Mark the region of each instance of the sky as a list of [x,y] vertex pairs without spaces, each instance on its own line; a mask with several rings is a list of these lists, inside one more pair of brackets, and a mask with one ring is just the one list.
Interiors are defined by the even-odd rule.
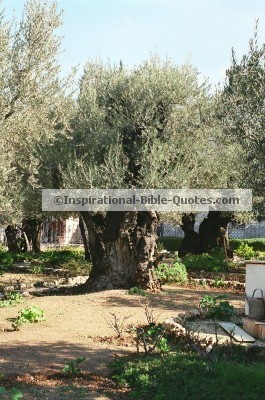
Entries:
[[[259,33],[260,43],[265,43],[265,0],[57,0],[58,8],[64,10],[64,24],[60,31],[63,36],[63,47],[64,51],[61,56],[62,72],[65,76],[75,66],[79,65],[79,75],[81,75],[86,62],[98,58],[104,61],[118,64],[120,60],[130,68],[148,58],[151,53],[156,53],[163,59],[168,58],[180,65],[188,61],[198,68],[202,81],[206,76],[213,85],[224,81],[225,71],[229,66],[231,58],[231,47],[235,48],[238,57],[247,52],[249,38],[253,35],[256,19],[259,18]],[[14,11],[20,18],[25,0],[3,0],[3,5],[6,11],[6,15],[10,17]]]

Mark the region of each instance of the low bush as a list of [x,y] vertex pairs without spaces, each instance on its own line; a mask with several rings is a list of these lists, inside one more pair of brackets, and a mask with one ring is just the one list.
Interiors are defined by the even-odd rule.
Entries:
[[205,317],[211,319],[215,319],[229,321],[236,313],[234,308],[227,300],[223,300],[228,297],[225,295],[219,295],[215,296],[205,295],[203,299],[201,300],[200,305],[201,309],[205,312]]
[[66,362],[63,369],[63,373],[67,375],[68,377],[72,378],[80,374],[81,372],[79,365],[82,363],[87,359],[87,357],[81,356],[75,359],[76,360]]
[[10,266],[12,266],[14,261],[12,255],[1,246],[0,251],[0,273],[2,273],[6,271]]
[[[9,399],[12,400],[19,400],[23,398],[24,396],[22,392],[18,389],[14,387],[13,387],[9,390],[8,390],[4,387],[0,387],[0,395],[4,395],[4,396],[9,394]],[[6,396],[5,398],[7,398]]]
[[246,243],[241,243],[237,250],[236,249],[236,253],[238,256],[247,260],[253,259],[255,257],[255,253],[256,253],[252,247],[251,247]]
[[159,264],[158,266],[155,270],[156,277],[160,280],[162,284],[169,283],[177,283],[182,284],[186,283],[187,279],[187,273],[185,265],[180,262],[176,261],[171,265],[164,263]]
[[197,255],[188,255],[183,258],[183,262],[188,270],[194,271],[198,271],[203,270],[208,271],[219,272],[227,270],[229,266],[227,261],[225,259],[224,251],[220,248],[216,248],[210,253],[205,253]]
[[[245,243],[252,247],[254,251],[260,251],[265,252],[265,238],[252,238],[248,239],[229,239],[229,244],[232,250],[236,251],[241,244]],[[158,244],[161,244],[162,248],[172,252],[174,251],[178,251],[181,243],[182,239],[181,237],[159,237],[157,241]]]
[[243,400],[255,400],[259,398],[265,398],[265,362],[260,362],[242,363],[234,361],[227,362],[221,361],[217,362],[213,373],[211,372],[207,363],[201,358],[199,354],[178,351],[164,356],[153,355],[139,358],[135,357],[124,357],[116,359],[111,366],[114,379],[120,387],[126,387],[132,390],[126,398],[146,400],[177,400],[175,399],[188,400],[192,399],[201,400],[222,400],[226,399]]
[[254,251],[260,251],[265,252],[265,238],[254,238],[250,239],[229,239],[229,244],[232,250],[236,251],[242,244],[246,244],[253,248]]

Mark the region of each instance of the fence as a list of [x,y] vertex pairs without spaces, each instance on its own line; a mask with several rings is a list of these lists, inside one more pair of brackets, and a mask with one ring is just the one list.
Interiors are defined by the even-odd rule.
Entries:
[[[244,239],[251,238],[265,238],[265,223],[264,221],[260,223],[254,223],[247,225],[244,224],[236,226],[232,226],[231,224],[228,224],[228,234],[229,238],[240,238]],[[159,226],[158,232],[159,236],[169,236],[184,237],[184,234],[180,226],[175,226],[168,223],[164,223]],[[194,226],[195,231],[198,232],[199,228],[200,222],[196,222]]]
[[[44,221],[42,228],[41,237],[41,244],[46,245],[59,245],[78,244],[82,244],[83,242],[79,226],[79,219],[71,217],[67,219],[62,220],[58,220],[52,217]],[[4,242],[5,238],[5,227],[0,227],[0,242]],[[18,236],[20,235],[20,231],[18,231]]]
[[[79,225],[79,219],[71,217],[64,220],[57,220],[54,218],[47,219],[43,224],[41,236],[41,243],[45,245],[58,245],[79,244],[83,243]],[[265,222],[264,222],[245,225],[233,226],[229,223],[228,230],[228,234],[229,238],[265,238]],[[158,229],[158,235],[163,236],[184,237],[184,234],[180,226],[167,223],[162,223]],[[0,227],[0,242],[3,242],[5,237],[5,227]],[[194,228],[198,233],[200,222],[196,222]]]

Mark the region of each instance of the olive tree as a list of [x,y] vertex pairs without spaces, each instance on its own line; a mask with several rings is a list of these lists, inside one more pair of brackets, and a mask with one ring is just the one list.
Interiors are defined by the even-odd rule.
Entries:
[[232,143],[236,144],[237,150],[242,153],[241,162],[243,169],[240,185],[243,187],[253,188],[254,200],[254,205],[259,215],[265,214],[264,205],[265,175],[264,169],[265,161],[265,43],[259,44],[257,26],[254,35],[252,39],[250,39],[248,52],[238,62],[234,49],[232,52],[232,62],[226,74],[226,80],[219,108],[219,114],[226,137]]
[[51,148],[59,136],[66,135],[69,129],[69,119],[73,109],[69,83],[69,79],[60,79],[60,68],[59,59],[61,40],[56,32],[62,23],[62,15],[57,9],[56,3],[45,0],[28,0],[25,5],[22,19],[19,23],[13,20],[6,23],[2,12],[0,19],[0,45],[1,49],[0,78],[0,139],[2,151],[2,156],[0,161],[1,201],[1,220],[10,224],[16,224],[24,218],[26,222],[25,229],[31,237],[33,250],[39,251],[40,226],[44,217],[41,211],[41,187],[49,187],[52,183],[52,177],[56,168],[53,162],[49,166],[41,156],[45,148]]
[[[122,64],[115,66],[89,62],[86,66],[80,85],[77,117],[74,123],[74,131],[67,155],[68,165],[61,168],[62,188],[183,188],[228,187],[227,171],[231,166],[232,148],[222,142],[222,132],[213,121],[213,106],[214,100],[209,91],[207,83],[198,84],[198,71],[187,63],[180,67],[169,61],[161,61],[155,55],[145,62],[129,71]],[[154,289],[159,285],[153,274],[153,260],[156,237],[156,230],[159,218],[157,212],[110,212],[102,213],[82,212],[89,235],[89,244],[93,267],[90,278],[81,289],[85,290],[137,286]]]

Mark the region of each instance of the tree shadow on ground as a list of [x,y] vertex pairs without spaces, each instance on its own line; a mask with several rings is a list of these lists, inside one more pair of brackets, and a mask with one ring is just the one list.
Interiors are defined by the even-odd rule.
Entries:
[[[149,303],[149,307],[156,307],[168,311],[172,310],[173,313],[184,311],[188,311],[199,306],[199,302],[205,295],[209,295],[213,296],[222,293],[217,291],[194,289],[177,287],[167,288],[159,293],[149,293],[145,296],[135,295],[121,295],[115,296],[115,291],[112,295],[106,296],[106,301],[110,306],[121,307],[138,307],[147,303]],[[235,307],[240,310],[242,309],[243,305],[244,295],[235,293],[227,293],[229,298],[228,300],[233,302]]]
[[[117,356],[117,350],[94,346],[90,348],[86,345],[76,344],[71,344],[64,342],[57,342],[53,344],[47,343],[26,344],[28,343],[12,343],[1,348],[0,355],[0,372],[6,374],[21,374],[46,370],[57,372],[61,371],[66,362],[81,356],[87,357],[87,360],[82,363],[82,371],[107,376],[109,372],[108,364]],[[128,354],[130,353],[123,349],[118,349],[118,354]]]

